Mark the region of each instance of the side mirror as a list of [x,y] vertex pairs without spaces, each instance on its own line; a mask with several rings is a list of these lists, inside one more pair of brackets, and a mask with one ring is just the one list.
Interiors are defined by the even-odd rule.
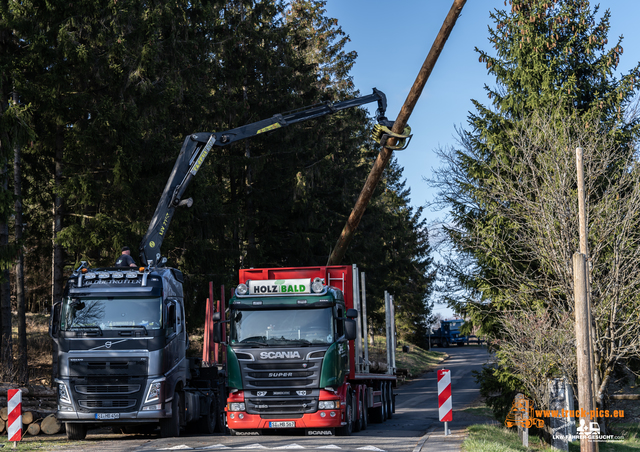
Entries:
[[221,319],[221,313],[219,312],[213,312],[211,320],[214,321],[220,321]]
[[355,320],[351,319],[347,319],[346,321],[345,319],[345,329],[344,333],[346,339],[349,340],[355,340],[357,336],[357,325]]
[[346,317],[350,319],[354,319],[358,317],[358,312],[356,309],[350,308],[352,309],[348,309],[346,313]]
[[50,318],[49,335],[54,339],[58,338],[60,320],[61,308],[61,302],[58,302],[53,305]]
[[224,323],[217,323],[213,325],[212,335],[213,337],[212,338],[214,343],[221,343],[222,341],[222,332],[225,325]]

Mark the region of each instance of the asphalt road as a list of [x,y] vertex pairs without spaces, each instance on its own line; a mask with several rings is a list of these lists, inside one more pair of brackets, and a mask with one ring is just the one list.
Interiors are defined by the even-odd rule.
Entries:
[[[175,450],[223,450],[236,451],[259,450],[318,450],[412,452],[424,434],[432,427],[439,428],[441,424],[438,419],[437,384],[436,371],[431,371],[396,389],[396,412],[391,419],[381,424],[369,424],[367,430],[354,434],[350,437],[306,437],[293,431],[290,435],[271,435],[234,437],[223,435],[201,436],[186,436],[178,438],[162,439],[155,436],[127,435],[116,435],[90,431],[85,442],[76,448],[67,446],[68,450],[99,452],[145,452]],[[451,370],[452,384],[453,417],[456,422],[457,411],[469,405],[479,396],[478,387],[472,375],[472,370],[478,370],[490,359],[485,347],[465,346],[438,350],[445,351],[451,356],[438,367]]]

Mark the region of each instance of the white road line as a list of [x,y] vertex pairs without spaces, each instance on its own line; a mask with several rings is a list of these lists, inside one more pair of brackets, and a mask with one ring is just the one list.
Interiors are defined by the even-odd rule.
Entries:
[[366,447],[361,447],[356,450],[365,450],[374,451],[385,452],[387,451],[378,448],[374,446],[364,446]]
[[218,450],[230,449],[232,448],[223,444],[215,444],[217,445],[213,445],[201,447],[198,449],[200,449],[213,450],[211,449]]
[[302,446],[295,443],[292,443],[292,444],[276,447],[272,448],[275,450],[286,449],[304,449],[306,448]]
[[193,450],[193,448],[183,444],[184,445],[180,445],[168,448],[158,449],[161,450]]

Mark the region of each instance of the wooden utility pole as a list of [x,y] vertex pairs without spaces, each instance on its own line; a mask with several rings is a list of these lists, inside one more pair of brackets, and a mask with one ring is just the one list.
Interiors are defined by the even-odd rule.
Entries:
[[[398,116],[393,125],[392,132],[399,134],[403,133],[409,118],[420,96],[425,85],[466,1],[467,0],[454,0],[453,4],[407,97]],[[383,171],[391,158],[393,150],[382,147],[357,201],[329,258],[327,265],[336,265],[340,264],[357,228],[366,208],[381,177]],[[388,145],[394,146],[397,140],[392,137]]]
[[584,173],[583,150],[581,147],[576,147],[576,154],[577,182],[579,212],[579,229],[580,251],[585,256],[586,262],[586,286],[587,308],[587,326],[589,337],[590,354],[589,352],[592,379],[594,403],[595,408],[599,406],[598,402],[599,376],[596,365],[596,355],[595,338],[593,330],[593,322],[590,289],[590,269],[589,262],[588,235]]
[[[591,374],[590,339],[588,325],[587,273],[586,256],[581,253],[575,253],[573,257],[575,314],[575,321],[577,360],[579,416],[581,427],[589,427],[591,421],[590,414],[594,409],[593,398],[593,390]],[[595,443],[581,436],[580,443],[580,452],[595,452]]]

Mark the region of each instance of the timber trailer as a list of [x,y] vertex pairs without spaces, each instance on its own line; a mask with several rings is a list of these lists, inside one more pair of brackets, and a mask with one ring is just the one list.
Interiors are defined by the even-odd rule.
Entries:
[[[49,332],[54,342],[54,372],[58,393],[57,419],[65,423],[68,439],[84,439],[89,427],[110,426],[117,431],[161,428],[161,436],[178,436],[186,426],[196,426],[201,432],[210,433],[221,430],[226,399],[228,370],[223,364],[187,357],[189,340],[186,328],[182,272],[165,266],[167,259],[161,256],[160,249],[177,206],[192,206],[192,198],[182,199],[183,194],[214,146],[223,146],[283,127],[375,101],[378,105],[376,130],[381,142],[386,142],[393,123],[385,118],[386,96],[374,88],[373,94],[335,103],[323,103],[218,133],[196,133],[186,137],[140,247],[142,265],[137,268],[92,268],[84,261],[68,279],[62,299],[53,305]],[[369,407],[379,406],[392,389],[389,383],[380,380],[376,391],[368,394]],[[344,403],[353,406],[343,393],[336,401],[336,412],[344,419]],[[356,383],[348,385],[357,400],[364,400]],[[223,312],[210,315],[205,321],[205,329],[220,316]],[[238,368],[228,373],[233,376],[232,383],[237,386]],[[391,412],[392,402],[387,401],[383,413]],[[344,302],[326,295],[344,308]],[[349,381],[356,379],[352,366]],[[335,390],[345,390],[344,386],[336,384]],[[232,389],[235,398],[238,394],[235,385]],[[341,349],[346,352],[344,339]]]
[[[304,429],[307,435],[350,435],[352,431],[366,430],[369,420],[382,423],[396,411],[393,390],[396,385],[392,306],[386,296],[388,356],[392,357],[386,373],[369,372],[366,307],[365,278],[354,265],[293,268],[240,269],[239,285],[229,303],[229,333],[227,352],[228,392],[226,420],[231,434],[257,435],[273,429]],[[217,323],[215,337],[222,337],[223,323]]]

